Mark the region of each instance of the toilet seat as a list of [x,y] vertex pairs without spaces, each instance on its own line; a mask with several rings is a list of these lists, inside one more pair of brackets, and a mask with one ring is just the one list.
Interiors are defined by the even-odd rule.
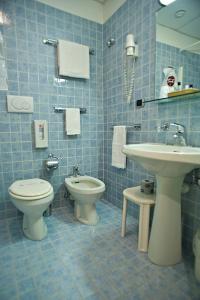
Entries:
[[50,183],[44,180],[36,178],[32,179],[22,180],[15,181],[9,188],[9,191],[10,195],[17,199],[24,200],[36,200],[47,197],[52,193],[53,193],[53,189]]

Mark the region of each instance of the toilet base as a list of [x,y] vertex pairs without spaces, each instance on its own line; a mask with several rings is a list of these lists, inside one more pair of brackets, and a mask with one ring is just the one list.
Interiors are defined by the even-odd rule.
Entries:
[[91,225],[95,226],[99,222],[100,218],[97,213],[96,210],[96,206],[93,202],[93,204],[87,204],[81,205],[83,204],[77,203],[75,200],[74,216],[75,214],[76,219],[82,223],[87,225]]
[[37,217],[31,217],[24,214],[23,221],[23,231],[26,237],[32,240],[41,240],[45,238],[47,234],[47,227],[43,219],[43,216]]

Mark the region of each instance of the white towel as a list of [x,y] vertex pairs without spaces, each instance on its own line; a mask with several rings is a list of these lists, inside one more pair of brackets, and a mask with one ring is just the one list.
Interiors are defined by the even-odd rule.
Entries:
[[89,79],[90,75],[89,56],[89,47],[84,45],[79,44],[63,40],[58,40],[57,52],[58,58],[58,71],[60,76],[65,76],[74,78],[78,78]]
[[126,155],[123,154],[122,151],[123,146],[126,144],[126,126],[114,126],[113,138],[112,147],[112,166],[116,166],[114,167],[125,169],[126,167]]
[[67,135],[76,135],[80,134],[80,109],[78,108],[67,108],[65,112],[65,116],[66,130]]

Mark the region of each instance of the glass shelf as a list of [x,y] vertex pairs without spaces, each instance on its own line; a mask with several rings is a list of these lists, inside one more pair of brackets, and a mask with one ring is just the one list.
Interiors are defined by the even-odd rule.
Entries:
[[159,102],[159,104],[172,102],[173,101],[177,101],[191,99],[200,99],[200,91],[193,91],[193,92],[185,94],[172,96],[173,97],[163,98],[159,98],[148,100],[140,99],[136,101],[136,107],[139,108],[143,108],[146,103],[155,102]]

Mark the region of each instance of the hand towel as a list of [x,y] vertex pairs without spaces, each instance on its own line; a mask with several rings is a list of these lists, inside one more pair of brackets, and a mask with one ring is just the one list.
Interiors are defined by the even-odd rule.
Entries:
[[65,113],[66,131],[67,135],[76,135],[80,134],[80,109],[78,108],[67,108],[65,112]]
[[90,75],[89,73],[90,69],[89,62],[89,47],[84,45],[71,42],[63,40],[58,40],[57,52],[58,58],[58,71],[60,76],[65,76],[74,78],[78,78],[89,79]]
[[113,138],[112,147],[112,166],[119,168],[125,169],[126,167],[126,155],[123,154],[122,151],[123,146],[126,144],[126,126],[114,126]]

